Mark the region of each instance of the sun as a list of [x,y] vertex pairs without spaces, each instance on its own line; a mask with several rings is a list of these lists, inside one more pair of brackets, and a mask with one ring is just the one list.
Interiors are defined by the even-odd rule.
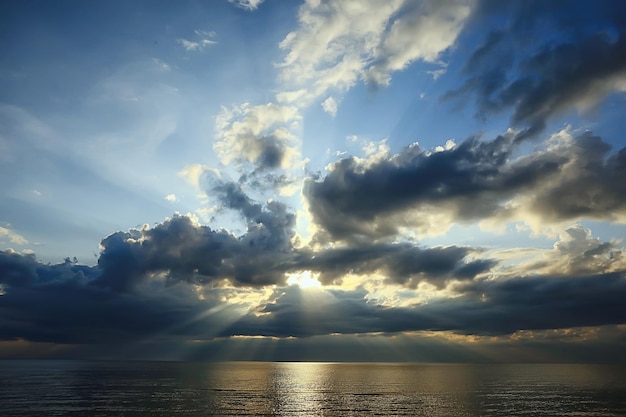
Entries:
[[290,275],[286,282],[289,285],[297,285],[302,288],[321,288],[322,285],[319,281],[316,276],[312,275],[311,271],[306,270],[306,271],[297,272]]

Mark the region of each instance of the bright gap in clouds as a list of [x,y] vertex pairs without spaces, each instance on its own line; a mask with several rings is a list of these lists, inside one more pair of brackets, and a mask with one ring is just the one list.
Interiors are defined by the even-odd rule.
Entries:
[[323,287],[317,277],[312,275],[311,271],[303,271],[301,272],[297,272],[290,275],[286,282],[289,285],[296,285],[301,288],[319,288]]

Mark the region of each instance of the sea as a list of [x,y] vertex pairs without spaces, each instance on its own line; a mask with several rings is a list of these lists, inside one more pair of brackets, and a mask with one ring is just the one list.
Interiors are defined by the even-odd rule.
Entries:
[[189,362],[55,361],[14,360],[0,362],[0,416],[308,416],[455,416],[626,416],[626,366],[567,364],[428,364],[382,363]]

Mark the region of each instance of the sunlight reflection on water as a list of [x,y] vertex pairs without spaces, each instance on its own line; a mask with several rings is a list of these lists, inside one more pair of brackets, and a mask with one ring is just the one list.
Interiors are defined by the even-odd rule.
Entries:
[[221,416],[248,415],[283,416],[340,416],[375,415],[398,416],[622,416],[626,415],[626,383],[623,379],[625,368],[596,365],[476,365],[288,363],[240,362],[222,363],[158,362],[4,361],[0,361],[0,416],[29,416],[34,415],[75,416],[168,416],[175,415],[196,416],[217,415]]

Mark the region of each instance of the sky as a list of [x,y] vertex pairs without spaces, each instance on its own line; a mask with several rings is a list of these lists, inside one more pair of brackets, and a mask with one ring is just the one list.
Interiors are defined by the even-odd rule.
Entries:
[[369,0],[61,1],[25,0],[0,4],[0,358],[73,358],[102,359],[485,362],[623,362],[626,345],[626,143],[623,130],[626,107],[626,2],[619,0],[578,1],[420,0]]

